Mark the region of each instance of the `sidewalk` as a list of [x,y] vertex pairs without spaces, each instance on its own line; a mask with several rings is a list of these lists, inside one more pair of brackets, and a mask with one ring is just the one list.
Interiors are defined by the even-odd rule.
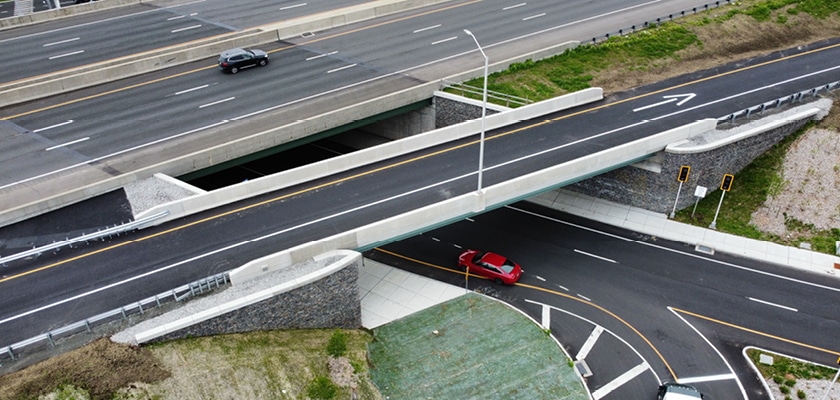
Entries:
[[[819,253],[813,251],[746,238],[672,221],[665,215],[607,201],[560,189],[538,195],[528,201],[600,222],[669,240],[688,243],[696,246],[698,253],[712,254],[715,250],[818,273],[840,277],[840,257]],[[359,284],[362,307],[362,326],[372,329],[426,308],[449,300],[467,293],[464,288],[443,283],[394,268],[366,258],[360,271]]]
[[695,245],[699,252],[711,253],[719,251],[823,274],[838,276],[840,272],[840,257],[819,253],[814,251],[751,239],[672,221],[664,214],[656,213],[591,197],[563,189],[559,189],[539,195],[528,200],[538,204],[600,222],[669,240]]

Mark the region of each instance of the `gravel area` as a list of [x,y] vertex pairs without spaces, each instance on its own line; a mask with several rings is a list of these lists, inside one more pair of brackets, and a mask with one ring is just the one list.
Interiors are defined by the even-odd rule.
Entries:
[[836,190],[840,185],[840,135],[834,131],[822,129],[811,129],[792,144],[785,157],[781,174],[781,185],[773,191],[763,206],[753,213],[752,222],[759,230],[787,237],[791,234],[785,225],[786,219],[793,220],[812,225],[817,229],[824,230],[840,227],[840,198]]
[[201,190],[184,183],[178,183],[173,179],[167,179],[163,176],[157,174],[152,177],[129,184],[124,189],[132,209],[133,215],[137,215],[155,206],[188,197],[202,192]]
[[769,386],[771,391],[772,398],[781,400],[788,396],[792,399],[798,399],[797,394],[797,390],[802,390],[806,395],[805,399],[840,400],[840,384],[835,383],[832,387],[829,396],[824,398],[826,391],[831,383],[830,381],[822,380],[808,380],[798,379],[796,384],[789,394],[782,394],[778,384],[771,380],[767,380]]
[[158,317],[142,322],[112,336],[111,340],[118,343],[136,344],[134,339],[136,334],[161,325],[182,319],[211,308],[278,285],[314,272],[338,260],[340,257],[332,257],[317,261],[312,260],[292,265],[277,271],[262,275],[257,279],[250,280],[236,286],[232,286],[222,291],[203,296],[188,302],[183,306]]

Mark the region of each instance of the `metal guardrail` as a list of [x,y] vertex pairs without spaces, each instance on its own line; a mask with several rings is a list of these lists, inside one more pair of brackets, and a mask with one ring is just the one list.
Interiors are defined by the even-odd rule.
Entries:
[[6,267],[6,263],[32,256],[38,256],[44,252],[59,249],[65,246],[72,247],[74,244],[83,242],[88,243],[91,241],[122,234],[137,229],[144,224],[169,215],[168,210],[141,219],[95,232],[96,233],[84,234],[79,237],[56,242],[4,257],[0,257],[0,266]]
[[593,37],[591,41],[592,44],[596,44],[601,41],[608,40],[615,35],[622,36],[628,34],[634,33],[638,30],[644,29],[653,26],[659,25],[665,22],[672,21],[677,18],[686,17],[684,16],[711,10],[711,9],[718,8],[723,5],[727,5],[732,4],[732,0],[727,0],[723,1],[716,1],[713,3],[707,3],[698,7],[694,7],[690,10],[684,10],[644,22],[640,25],[633,25],[628,28],[617,29],[617,31],[609,32],[599,37]]
[[778,108],[785,104],[791,104],[802,101],[808,97],[816,97],[819,92],[824,91],[828,92],[840,88],[840,80],[827,84],[823,85],[799,92],[751,107],[745,109],[722,117],[717,118],[718,124],[725,123],[734,123],[737,118],[742,117],[748,118],[755,112],[761,113],[769,109]]
[[[494,91],[488,89],[488,101],[491,99],[499,100],[500,102],[504,102],[505,106],[509,107],[511,103],[519,106],[533,103],[535,101],[529,99]],[[483,95],[483,88],[480,88],[469,85],[442,80],[441,82],[444,89],[449,89],[460,92],[462,96],[469,94],[477,96],[480,99]]]
[[76,322],[34,337],[0,348],[0,360],[6,359],[17,360],[23,355],[21,350],[33,350],[47,345],[52,348],[56,346],[55,340],[61,338],[84,332],[93,334],[93,327],[118,320],[126,320],[132,315],[137,313],[144,314],[146,311],[171,301],[181,302],[189,298],[215,290],[230,283],[229,273],[225,272],[197,281],[179,287],[152,297],[147,298],[125,306],[105,312],[81,321]]

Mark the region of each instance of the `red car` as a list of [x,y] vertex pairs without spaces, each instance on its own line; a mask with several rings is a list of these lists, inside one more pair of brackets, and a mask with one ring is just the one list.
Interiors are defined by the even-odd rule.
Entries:
[[501,285],[502,284],[512,285],[517,282],[522,273],[521,267],[516,263],[498,254],[490,252],[484,252],[476,250],[468,250],[460,255],[459,260],[459,268],[466,271],[469,267],[469,272],[483,276]]

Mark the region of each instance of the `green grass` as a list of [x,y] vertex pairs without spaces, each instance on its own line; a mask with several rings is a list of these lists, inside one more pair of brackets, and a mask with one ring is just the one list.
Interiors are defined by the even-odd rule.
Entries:
[[[794,386],[796,382],[791,376],[797,379],[806,379],[827,380],[832,379],[837,370],[818,365],[799,361],[772,353],[763,352],[757,349],[747,349],[747,355],[758,369],[764,378],[769,379],[773,379],[776,383],[790,387]],[[769,355],[773,357],[773,365],[762,364],[758,361],[761,354]]]
[[[621,68],[631,71],[645,70],[654,66],[663,59],[676,57],[676,53],[692,45],[699,45],[697,38],[692,32],[683,26],[672,23],[666,23],[657,28],[643,30],[634,35],[616,36],[597,45],[583,45],[559,55],[535,62],[531,60],[512,64],[507,70],[490,75],[488,81],[488,89],[536,101],[544,100],[568,93],[588,88],[595,74],[607,68]],[[478,78],[464,83],[471,86],[483,87],[483,78]]]
[[400,399],[461,399],[472,398],[525,399],[585,399],[589,397],[568,359],[554,341],[538,326],[521,314],[498,302],[476,294],[468,294],[375,329],[374,341],[368,346],[372,378],[385,398]]

